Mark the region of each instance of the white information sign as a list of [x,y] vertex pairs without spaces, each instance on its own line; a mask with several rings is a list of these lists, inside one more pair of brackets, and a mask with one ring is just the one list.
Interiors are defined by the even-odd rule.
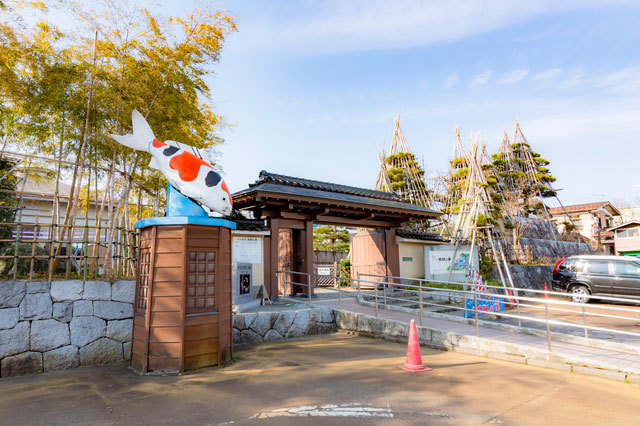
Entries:
[[[431,274],[439,274],[448,273],[452,265],[453,250],[449,251],[431,251],[429,254],[430,258]],[[453,271],[465,271],[469,266],[469,253],[464,253],[459,250],[456,257],[456,261],[453,265]]]
[[318,267],[317,270],[317,274],[320,275],[331,275],[331,267]]
[[[438,246],[425,246],[424,250],[425,272],[425,278],[435,280],[446,280],[467,282],[468,280],[465,275],[471,264],[477,267],[478,263],[477,250],[474,250],[473,256],[473,260],[470,259],[470,246],[458,246],[457,251],[454,245],[442,245]],[[452,259],[455,251],[455,259]]]
[[233,262],[239,262],[257,264],[261,264],[263,260],[262,257],[262,239],[255,237],[233,237],[232,258]]

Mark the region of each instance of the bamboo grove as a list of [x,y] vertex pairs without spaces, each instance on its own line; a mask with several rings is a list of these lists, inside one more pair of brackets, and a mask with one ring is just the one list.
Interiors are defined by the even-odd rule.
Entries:
[[[196,147],[210,149],[223,142],[219,134],[227,121],[212,108],[213,95],[204,78],[213,72],[226,37],[236,29],[233,18],[221,12],[197,9],[184,16],[163,16],[144,10],[136,10],[124,0],[107,0],[88,2],[62,0],[46,2],[15,0],[0,3],[0,211],[0,275],[16,278],[25,276],[110,277],[132,276],[135,268],[135,233],[132,228],[136,220],[159,214],[166,183],[156,170],[147,168],[148,154],[132,151],[117,144],[108,135],[130,132],[131,113],[134,108],[140,110],[154,129],[158,139],[176,139]],[[71,17],[71,21],[55,19],[60,16]]]

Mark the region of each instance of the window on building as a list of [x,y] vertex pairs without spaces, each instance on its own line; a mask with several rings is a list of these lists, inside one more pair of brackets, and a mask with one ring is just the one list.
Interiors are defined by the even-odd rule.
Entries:
[[216,306],[215,293],[216,253],[216,252],[209,249],[201,249],[199,250],[189,250],[188,255],[187,288],[187,313],[214,311]]
[[621,229],[616,231],[616,237],[619,238],[636,238],[640,237],[640,230],[637,228],[632,228],[630,229]]
[[139,313],[144,313],[147,307],[149,286],[151,277],[150,270],[150,253],[149,249],[141,249],[139,257],[139,274],[137,292],[137,298],[136,311]]

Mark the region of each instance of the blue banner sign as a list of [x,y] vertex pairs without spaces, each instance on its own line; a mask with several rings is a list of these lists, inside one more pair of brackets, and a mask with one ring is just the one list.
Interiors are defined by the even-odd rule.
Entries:
[[[505,309],[504,298],[500,298],[493,296],[488,298],[479,298],[477,301],[477,305],[478,315],[482,315],[488,313],[504,311]],[[466,306],[465,317],[474,317],[474,299],[466,299]]]

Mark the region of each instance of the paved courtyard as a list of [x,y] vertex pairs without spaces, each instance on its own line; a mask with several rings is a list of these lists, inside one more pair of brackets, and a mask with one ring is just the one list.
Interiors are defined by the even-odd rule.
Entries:
[[397,367],[404,363],[405,345],[340,334],[335,334],[262,345],[236,352],[237,361],[225,369],[207,369],[181,376],[140,376],[128,370],[124,363],[89,367],[25,377],[0,379],[0,424],[265,424],[386,424],[472,424],[497,423],[518,425],[561,424],[637,424],[637,408],[640,404],[640,387],[598,378],[498,361],[456,353],[422,349],[423,359],[434,371],[410,374]]

